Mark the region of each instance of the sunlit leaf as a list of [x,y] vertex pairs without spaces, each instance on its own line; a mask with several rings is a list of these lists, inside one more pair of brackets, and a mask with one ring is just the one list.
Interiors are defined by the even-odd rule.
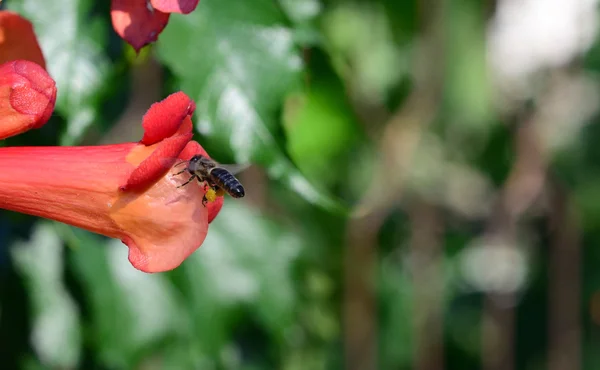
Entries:
[[399,49],[394,42],[391,27],[382,6],[376,2],[369,2],[357,3],[348,2],[342,3],[325,13],[323,20],[323,32],[326,40],[327,50],[338,72],[365,102],[381,104],[399,81],[409,73],[410,61],[408,51]]
[[312,20],[319,15],[322,10],[323,6],[320,0],[278,0],[282,8],[290,19],[298,23],[307,22]]
[[284,23],[284,17],[274,2],[266,0],[253,1],[235,0],[224,3],[213,0],[201,1],[194,13],[184,16],[173,15],[168,26],[161,36],[158,43],[159,58],[168,66],[178,79],[182,89],[197,100],[196,121],[197,129],[207,140],[210,147],[219,148],[240,163],[253,162],[266,167],[270,176],[282,181],[309,201],[332,210],[340,210],[341,206],[329,196],[316,188],[304,178],[287,157],[276,138],[276,133],[281,130],[279,123],[279,112],[286,94],[300,87],[303,61],[293,39],[292,32]]
[[448,18],[455,23],[448,35],[451,44],[457,46],[448,51],[448,68],[446,90],[447,105],[449,109],[448,114],[453,116],[455,124],[459,130],[471,133],[469,142],[477,141],[484,142],[490,131],[492,112],[492,94],[489,67],[488,45],[486,44],[485,21],[481,3],[455,3],[450,8],[454,16]]
[[191,301],[196,310],[197,333],[200,343],[214,341],[213,334],[222,332],[227,323],[226,310],[241,304],[251,306],[262,322],[275,334],[281,334],[292,324],[296,299],[291,274],[292,264],[301,247],[298,237],[269,220],[242,206],[229,203],[211,225],[207,238],[202,247],[182,265],[188,284]]
[[66,290],[63,281],[63,243],[49,222],[38,222],[29,241],[20,241],[14,244],[11,248],[12,255],[18,270],[25,280],[33,313],[33,326],[31,336],[31,343],[42,364],[55,368],[75,368],[79,362],[81,347],[81,338],[79,312],[73,299]]
[[356,152],[349,153],[349,149],[357,141],[358,133],[356,120],[353,115],[350,105],[346,102],[342,84],[328,76],[319,76],[304,94],[296,94],[287,99],[284,112],[284,126],[287,136],[287,147],[291,157],[305,175],[313,182],[329,185],[340,179],[344,179],[346,167],[341,165],[345,156],[351,155],[356,158]]
[[293,29],[295,41],[301,45],[317,45],[321,43],[322,39],[319,28],[318,17],[321,13],[324,7],[320,0],[279,0],[280,6],[287,16],[287,17],[294,25]]
[[59,225],[63,236],[75,250],[72,254],[71,266],[83,287],[91,312],[91,324],[100,356],[107,365],[119,367],[130,367],[139,360],[137,356],[150,345],[171,335],[189,336],[185,329],[188,325],[178,303],[178,296],[164,274],[147,274],[134,269],[127,259],[127,248],[118,240],[105,241],[97,236],[75,228]]

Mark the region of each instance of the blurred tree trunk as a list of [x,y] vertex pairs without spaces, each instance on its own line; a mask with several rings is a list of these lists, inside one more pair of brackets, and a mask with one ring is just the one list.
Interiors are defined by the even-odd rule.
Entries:
[[580,314],[581,286],[581,256],[578,225],[572,206],[566,191],[554,183],[551,189],[551,205],[549,217],[549,232],[551,236],[551,241],[549,257],[549,310],[548,323],[549,345],[548,370],[565,370],[581,368],[581,347],[580,343],[581,333]]
[[365,217],[352,220],[348,224],[348,249],[345,254],[343,317],[344,328],[345,368],[351,370],[365,370],[377,368],[377,342],[376,337],[377,329],[377,310],[375,288],[375,280],[377,249],[378,242],[377,235],[388,212],[376,212]]
[[[546,167],[543,146],[536,122],[540,117],[530,105],[524,104],[515,119],[519,126],[515,134],[515,146],[516,160],[506,181],[499,194],[498,201],[492,215],[489,219],[486,232],[491,240],[495,240],[509,247],[517,248],[519,235],[519,222],[522,215],[539,197],[543,191],[546,177]],[[515,312],[516,298],[514,292],[501,293],[490,291],[484,298],[484,306],[482,332],[482,363],[484,370],[510,370],[514,368],[515,322]]]
[[[375,275],[377,271],[377,236],[382,225],[389,212],[398,205],[402,195],[404,179],[412,162],[414,152],[427,125],[435,118],[442,95],[444,72],[444,20],[446,0],[419,0],[419,20],[421,37],[413,66],[415,76],[415,86],[412,93],[400,107],[386,119],[379,143],[380,153],[373,180],[355,210],[356,217],[347,222],[347,246],[344,263],[344,352],[346,369],[369,370],[377,368],[377,315]],[[443,366],[441,345],[431,345],[440,341],[442,329],[441,308],[431,307],[432,316],[428,322],[417,324],[416,331],[427,330],[439,333],[433,341],[424,340],[429,333],[425,331],[418,334],[423,343],[419,343],[415,362],[429,367],[429,358],[436,359],[430,364]],[[373,120],[384,120],[385,107],[361,106],[361,97],[351,97],[357,116],[363,118],[366,127],[373,125]],[[419,248],[421,243],[427,244],[426,250],[431,244],[420,232],[415,237],[415,248]],[[415,283],[438,277],[431,274],[417,276]],[[430,302],[428,296],[418,303],[423,306],[426,300],[431,304],[437,304],[436,298]],[[352,77],[344,81],[351,90],[356,87],[352,82]],[[429,224],[434,219],[426,221],[426,228],[435,227],[436,222]]]
[[444,369],[443,333],[444,306],[443,301],[443,223],[438,211],[433,205],[418,201],[410,213],[412,234],[411,239],[411,271],[413,279],[413,328],[414,332],[413,336],[416,346],[413,361],[413,370],[439,370]]
[[487,294],[484,299],[484,310],[482,331],[483,349],[483,357],[482,364],[484,370],[509,370],[514,369],[514,353],[515,297],[511,294],[501,295],[491,294]]

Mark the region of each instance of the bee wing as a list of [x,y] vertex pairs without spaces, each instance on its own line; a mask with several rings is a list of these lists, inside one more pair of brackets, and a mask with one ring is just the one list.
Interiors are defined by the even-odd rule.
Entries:
[[[173,157],[163,157],[158,159],[165,168],[172,168],[181,170],[185,167],[182,166],[189,163],[189,160],[182,160],[181,158]],[[224,164],[218,163],[218,167],[226,169],[229,172],[234,175],[239,173],[248,168],[251,164]]]
[[225,169],[233,175],[235,175],[250,167],[250,164],[219,164],[218,166],[221,168]]

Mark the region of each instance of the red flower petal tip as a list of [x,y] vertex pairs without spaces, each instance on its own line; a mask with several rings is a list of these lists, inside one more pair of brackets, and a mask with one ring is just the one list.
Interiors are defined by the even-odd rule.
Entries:
[[193,156],[198,155],[202,155],[209,158],[211,157],[208,154],[200,144],[194,141],[190,141],[186,146],[181,152],[179,156],[180,159],[185,160],[190,160]]
[[146,45],[156,41],[159,35],[166,26],[169,18],[169,14],[159,11],[148,4],[147,0],[112,0],[111,5],[111,16],[113,27],[117,33],[133,47],[137,52]]
[[151,184],[168,170],[193,137],[191,115],[195,109],[195,104],[184,92],[176,92],[159,102],[152,105],[144,116],[143,121],[144,135],[141,141],[140,152],[133,152],[129,160],[136,168],[129,177],[126,183],[121,186],[121,190],[127,190],[140,189]]
[[[144,134],[141,142],[145,145],[151,145],[156,143],[167,137],[171,136],[179,129],[181,124],[185,117],[192,115],[195,110],[195,104],[184,92],[178,92],[170,95],[163,100],[152,105],[144,116],[142,125],[144,129]],[[190,133],[192,129],[190,121]]]
[[55,106],[57,90],[55,82],[47,73],[44,68],[33,62],[24,60],[19,60],[6,63],[0,66],[0,138],[6,138],[26,131],[33,128],[38,128],[45,124],[51,116]]
[[200,0],[151,0],[152,7],[156,9],[166,13],[178,13],[187,14],[193,11],[197,6]]

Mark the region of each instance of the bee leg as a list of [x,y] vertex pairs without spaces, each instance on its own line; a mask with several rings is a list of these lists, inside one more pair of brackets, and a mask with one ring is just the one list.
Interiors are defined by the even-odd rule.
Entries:
[[188,181],[183,184],[182,184],[176,187],[178,188],[182,187],[186,185],[191,182],[195,177],[196,179],[196,175],[192,175]]
[[175,176],[179,175],[187,170],[185,169],[175,174],[172,175]]
[[202,204],[205,208],[206,206],[206,205],[208,201],[208,198],[207,200],[206,195],[204,195],[202,200]]

